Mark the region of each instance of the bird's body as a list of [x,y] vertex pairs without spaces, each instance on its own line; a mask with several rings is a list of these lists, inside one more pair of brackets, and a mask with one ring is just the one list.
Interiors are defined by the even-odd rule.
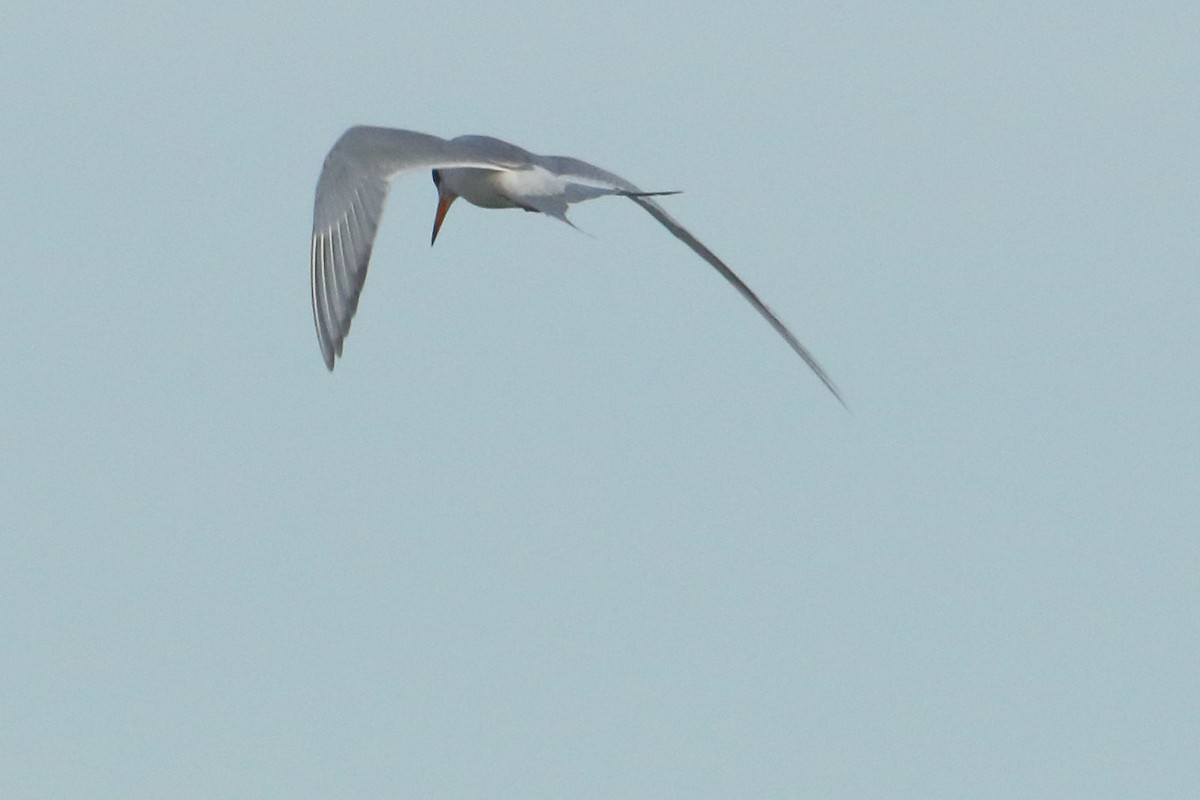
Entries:
[[439,170],[443,185],[457,196],[476,206],[491,209],[516,208],[521,206],[512,198],[521,196],[526,193],[526,177],[531,176],[532,170],[519,172],[497,171],[468,168]]
[[427,134],[397,129],[357,126],[343,133],[326,158],[316,191],[310,268],[314,319],[325,364],[331,371],[351,325],[366,274],[373,242],[391,178],[403,171],[430,169],[440,197],[433,230],[434,241],[450,205],[459,197],[474,205],[492,209],[517,208],[545,214],[571,224],[565,215],[570,204],[606,195],[628,196],[717,270],[761,313],[841,402],[839,392],[817,362],[766,305],[727,266],[659,206],[651,197],[675,192],[644,192],[619,176],[579,160],[562,156],[541,156],[489,136],[464,136],[448,141]]
[[555,193],[557,180],[545,170],[536,167],[533,154],[501,140],[482,136],[464,136],[450,141],[451,146],[473,147],[494,157],[504,157],[509,164],[528,164],[529,168],[504,170],[463,167],[438,169],[439,187],[479,207],[493,209],[522,207],[513,198],[533,193]]

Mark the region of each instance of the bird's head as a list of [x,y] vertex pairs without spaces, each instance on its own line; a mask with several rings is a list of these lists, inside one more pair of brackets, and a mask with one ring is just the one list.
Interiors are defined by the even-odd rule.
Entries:
[[443,185],[443,177],[440,170],[434,169],[432,173],[433,182],[438,191],[438,202],[431,239],[431,247],[435,242],[439,231],[447,212],[457,195]]

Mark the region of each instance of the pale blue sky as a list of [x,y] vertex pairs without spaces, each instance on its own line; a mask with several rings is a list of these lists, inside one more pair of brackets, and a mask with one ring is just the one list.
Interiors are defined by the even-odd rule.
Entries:
[[[801,798],[1193,797],[1200,782],[1200,234],[1200,13],[1194,3],[816,4],[494,4],[489,12],[457,3],[397,3],[7,4],[0,48],[0,191],[9,293],[0,328],[8,353],[0,433],[0,796],[7,798]],[[593,239],[534,215],[455,206],[434,249],[427,245],[436,193],[424,174],[396,184],[358,317],[336,373],[325,372],[310,318],[307,267],[313,186],[328,146],[351,123],[497,135],[538,152],[578,155],[650,189],[684,189],[663,204],[740,273],[820,358],[852,406],[847,415],[779,338],[715,273],[631,203],[608,199],[576,207],[572,217]]]

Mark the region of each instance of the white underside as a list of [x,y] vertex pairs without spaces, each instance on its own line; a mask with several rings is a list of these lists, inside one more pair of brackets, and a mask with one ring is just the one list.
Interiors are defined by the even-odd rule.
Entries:
[[497,208],[538,207],[542,199],[562,194],[564,182],[561,178],[538,166],[526,169],[514,170],[493,170],[466,168],[446,169],[440,171],[443,187],[470,203],[483,208]]

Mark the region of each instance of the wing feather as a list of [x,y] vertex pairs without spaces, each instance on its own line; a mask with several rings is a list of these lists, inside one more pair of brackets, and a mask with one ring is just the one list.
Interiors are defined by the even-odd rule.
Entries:
[[413,170],[459,168],[512,169],[513,160],[493,154],[471,142],[450,142],[427,134],[397,129],[357,126],[345,131],[327,155],[318,181],[314,205],[310,276],[314,322],[326,368],[333,370],[359,302],[379,222],[387,197],[390,179],[399,173]]
[[736,273],[653,200],[646,196],[630,195],[631,199],[644,209],[671,233],[717,270],[771,325],[776,331],[805,362],[841,404],[847,408],[845,401],[834,383],[816,359],[800,342],[775,314]]

